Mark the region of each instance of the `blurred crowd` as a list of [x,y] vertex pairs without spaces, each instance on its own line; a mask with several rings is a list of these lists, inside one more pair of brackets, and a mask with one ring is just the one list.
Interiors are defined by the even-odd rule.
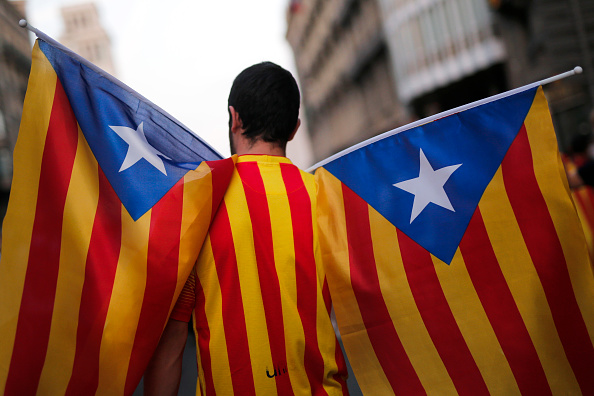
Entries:
[[589,123],[572,138],[570,146],[566,153],[563,154],[563,160],[565,167],[570,188],[576,189],[582,186],[587,186],[594,187],[594,109],[590,112]]
[[572,139],[569,149],[562,156],[569,185],[576,210],[581,223],[591,259],[594,259],[594,132],[594,109],[590,112],[589,123],[583,124],[581,128]]

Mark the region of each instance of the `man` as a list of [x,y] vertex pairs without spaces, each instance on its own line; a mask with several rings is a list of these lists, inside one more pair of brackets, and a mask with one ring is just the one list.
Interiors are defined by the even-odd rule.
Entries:
[[195,267],[176,305],[145,375],[145,394],[165,395],[177,393],[181,369],[181,359],[188,331],[187,323],[193,315],[198,357],[199,383],[196,392],[208,395],[255,394],[320,394],[337,395],[346,393],[346,367],[330,321],[330,301],[317,236],[316,205],[316,188],[313,176],[299,170],[285,156],[286,143],[294,137],[300,124],[298,117],[300,98],[296,82],[289,72],[274,64],[267,62],[249,67],[237,76],[231,89],[228,102],[231,152],[238,155],[236,167],[223,201],[215,215]]

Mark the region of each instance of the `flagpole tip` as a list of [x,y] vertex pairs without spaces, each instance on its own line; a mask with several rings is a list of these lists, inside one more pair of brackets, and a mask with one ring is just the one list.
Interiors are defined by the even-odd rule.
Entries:
[[21,19],[19,22],[19,26],[23,28],[26,28],[28,24],[28,23],[25,19]]
[[575,74],[581,74],[583,71],[582,67],[578,66],[576,66],[573,70]]

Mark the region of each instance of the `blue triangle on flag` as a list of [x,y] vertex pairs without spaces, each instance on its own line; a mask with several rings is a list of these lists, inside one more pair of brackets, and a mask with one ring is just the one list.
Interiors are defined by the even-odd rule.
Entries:
[[[435,256],[446,263],[450,263],[484,192],[500,165],[511,144],[520,130],[533,101],[536,92],[535,88],[449,116],[427,124],[390,136],[358,149],[323,166],[326,169],[357,194],[395,226]],[[407,180],[419,178],[421,158],[424,154],[433,171],[448,167],[446,173],[453,171],[443,186],[452,208],[430,202],[414,217],[413,212],[416,196],[404,188]]]
[[[201,161],[220,159],[220,155],[203,141],[172,118],[131,90],[127,90],[62,51],[39,39],[39,46],[52,65],[65,91],[82,132],[101,168],[124,206],[135,221],[149,210],[187,173],[188,169],[194,169]],[[136,155],[128,153],[131,143],[121,136],[132,136]]]

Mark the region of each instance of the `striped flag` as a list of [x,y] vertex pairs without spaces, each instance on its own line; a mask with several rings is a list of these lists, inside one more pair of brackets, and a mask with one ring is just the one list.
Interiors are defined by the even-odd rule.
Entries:
[[179,123],[136,93],[78,57],[43,40],[37,40],[33,50],[33,62],[18,141],[14,154],[15,170],[8,211],[3,226],[3,242],[0,266],[0,393],[8,395],[63,394],[132,394],[156,346],[169,314],[197,257],[214,212],[221,200],[234,167],[234,159],[220,160],[218,154]]
[[594,279],[583,234],[570,195],[543,89],[535,88],[386,137],[342,156],[317,170],[320,235],[328,280],[338,324],[347,353],[364,394],[594,394]]
[[265,395],[342,394],[346,367],[330,319],[330,299],[320,256],[315,215],[316,189],[314,176],[301,171],[286,158],[277,156],[243,155],[238,157],[235,170],[226,194],[213,221],[190,280],[172,314],[172,318],[187,321],[195,307],[194,326],[197,334],[198,366],[201,388],[205,395]]

